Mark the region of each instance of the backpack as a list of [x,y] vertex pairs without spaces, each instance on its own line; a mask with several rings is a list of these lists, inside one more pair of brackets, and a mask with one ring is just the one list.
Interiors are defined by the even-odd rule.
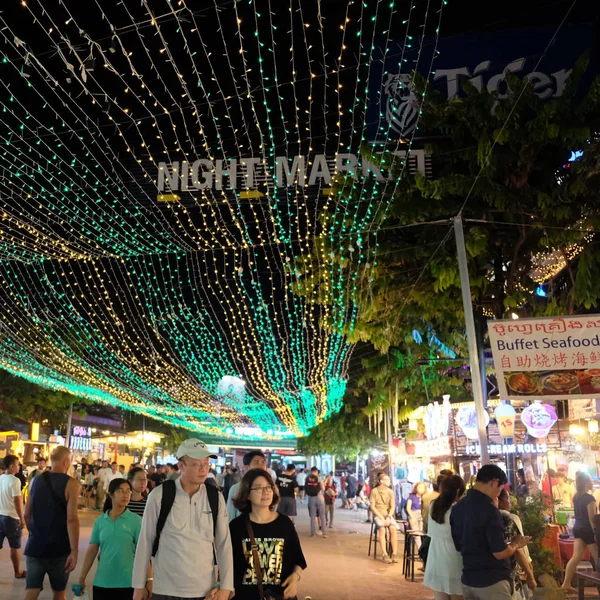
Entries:
[[314,497],[318,496],[319,492],[321,491],[320,482],[319,478],[312,474],[307,477],[305,484],[305,491],[306,495],[310,497]]
[[[159,545],[161,533],[174,503],[176,492],[175,480],[167,480],[162,483],[162,498],[160,510],[156,528],[156,534],[153,545],[152,552],[152,557],[156,556]],[[215,539],[218,513],[219,509],[219,491],[214,485],[205,485],[209,504],[213,520],[213,540]],[[217,563],[213,542],[213,557],[215,564]]]

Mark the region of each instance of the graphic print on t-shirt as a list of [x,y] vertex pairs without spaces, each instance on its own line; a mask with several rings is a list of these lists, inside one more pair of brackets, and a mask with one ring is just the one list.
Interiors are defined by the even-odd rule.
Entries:
[[294,490],[298,485],[295,476],[286,476],[284,473],[277,478],[277,483],[280,493],[281,497],[294,497]]
[[[264,538],[257,537],[256,541],[262,575],[263,585],[281,585],[283,580],[281,578],[283,565],[284,538]],[[247,566],[243,579],[243,585],[257,585],[257,579],[254,567],[254,562],[250,539],[245,537],[242,544]]]

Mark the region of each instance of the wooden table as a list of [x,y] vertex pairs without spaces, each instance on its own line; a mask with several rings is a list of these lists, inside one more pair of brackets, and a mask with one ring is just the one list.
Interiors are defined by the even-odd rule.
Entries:
[[600,585],[600,573],[595,571],[589,570],[587,571],[577,571],[576,575],[578,579],[578,600],[584,600],[585,596],[584,592],[586,582],[591,585],[596,586]]

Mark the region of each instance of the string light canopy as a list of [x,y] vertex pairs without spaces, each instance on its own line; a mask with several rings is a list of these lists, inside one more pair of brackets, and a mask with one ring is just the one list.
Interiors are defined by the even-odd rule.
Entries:
[[[252,0],[212,1],[142,0],[136,3],[99,0],[8,0],[1,20],[0,91],[0,303],[0,367],[37,383],[121,407],[209,435],[275,440],[300,436],[342,407],[351,350],[341,331],[356,318],[356,307],[338,303],[361,284],[343,256],[353,252],[359,267],[373,260],[376,244],[375,214],[387,210],[379,193],[392,183],[359,156],[365,144],[373,49],[393,39],[417,46],[426,27],[438,34],[444,2]],[[298,256],[322,242],[335,239],[340,253],[323,252],[319,259],[332,267],[325,291],[332,300],[326,306],[294,294],[293,287],[303,276],[293,267]],[[380,151],[411,150],[412,139],[396,140],[383,112],[377,125]],[[355,207],[333,184],[341,176],[351,183]],[[408,75],[424,66],[400,59],[397,70]],[[342,228],[320,217],[332,211],[347,223]]]

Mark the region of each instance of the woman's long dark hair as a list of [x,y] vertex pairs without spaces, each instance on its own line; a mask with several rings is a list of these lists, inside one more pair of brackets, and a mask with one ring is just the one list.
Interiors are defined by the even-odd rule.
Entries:
[[108,492],[106,496],[105,501],[103,508],[104,513],[112,509],[112,500],[110,495],[114,494],[119,487],[124,483],[128,484],[131,490],[131,485],[130,481],[122,478],[118,478],[111,481],[109,485]]
[[444,478],[440,485],[440,495],[437,499],[433,501],[433,505],[431,511],[431,518],[439,524],[443,524],[445,516],[456,500],[462,497],[466,488],[464,480],[459,475],[453,475]]
[[585,494],[588,490],[591,482],[591,477],[586,473],[582,471],[576,472],[576,496],[580,496]]

